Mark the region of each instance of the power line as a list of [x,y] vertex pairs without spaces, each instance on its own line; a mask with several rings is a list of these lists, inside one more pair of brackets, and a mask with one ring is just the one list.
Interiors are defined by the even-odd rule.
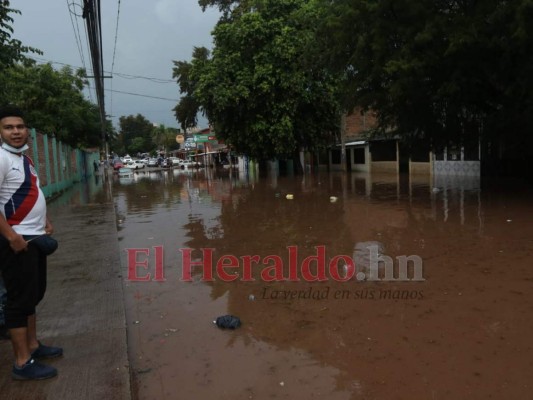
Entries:
[[179,99],[175,99],[160,97],[147,95],[129,92],[114,90],[109,89],[105,89],[105,91],[110,91],[116,93],[126,94],[136,96],[150,98],[154,99],[170,101],[174,102],[178,102],[180,101]]
[[116,26],[114,43],[114,47],[112,60],[111,75],[113,74],[114,68],[116,51],[118,34],[119,18],[120,14],[120,10],[121,0],[118,0],[118,5],[116,22]]
[[[120,12],[120,8],[121,2],[122,1],[118,0],[117,14],[116,23],[115,35],[113,52],[112,61],[111,72],[111,76],[113,76],[115,61],[116,51],[117,45],[118,31]],[[110,103],[110,114],[113,114],[113,97],[111,93],[109,105]],[[111,84],[111,89],[113,89],[113,81],[111,81],[110,86]]]
[[[83,67],[87,71],[84,54],[82,43],[82,37],[80,32],[78,20],[81,16],[74,11],[74,7],[77,6],[81,7],[79,4],[74,2],[75,1],[70,2],[66,0],[66,2],[74,34],[75,40]],[[93,98],[92,93],[90,82],[88,82],[89,91],[88,91],[91,102],[94,102]],[[88,40],[87,33],[85,33],[85,37],[88,49]]]
[[[89,80],[87,82],[89,90],[88,89],[89,96],[92,102],[96,102],[93,100],[93,96],[91,84]],[[87,30],[85,30],[85,35],[86,47],[87,51],[90,47],[89,42],[89,38]],[[85,69],[86,71],[87,69],[85,63],[83,65]],[[81,16],[75,15],[79,18],[81,18]],[[78,28],[79,30],[79,24],[77,24]],[[96,88],[95,91],[96,93]]]
[[69,0],[66,0],[67,7],[68,9],[72,27],[73,28],[75,40],[79,53],[82,64],[85,69],[85,62],[83,52],[81,46],[81,38],[79,34],[79,28],[77,31],[74,24],[73,13],[75,16],[75,13],[70,9],[71,5],[74,5],[74,3],[69,3]]
[[[179,99],[174,99],[161,97],[142,94],[122,91],[110,89],[104,89],[104,91],[131,95],[136,96],[156,99],[175,102],[179,102]],[[38,57],[31,58],[37,61],[41,61],[56,64],[68,66],[74,68],[80,68],[69,64],[43,59]],[[119,74],[129,76],[141,78],[148,78],[146,77],[136,76],[132,75],[124,74]],[[175,83],[175,80],[170,82]],[[119,75],[117,72],[115,75]],[[157,77],[152,79],[158,79]]]
[[[176,83],[176,81],[171,79],[160,78],[137,75],[128,74],[116,72],[113,73],[109,71],[104,71],[104,73],[111,73],[122,78],[127,79],[142,79],[151,81],[157,83]],[[54,64],[63,65],[69,66],[73,68],[80,68],[80,67],[65,63],[49,60],[43,58],[35,57],[30,57],[36,61],[46,62]]]
[[135,75],[126,74],[122,73],[115,73],[115,75],[119,76],[126,79],[143,79],[151,81],[157,83],[176,83],[176,81],[171,79],[167,79],[150,77]]

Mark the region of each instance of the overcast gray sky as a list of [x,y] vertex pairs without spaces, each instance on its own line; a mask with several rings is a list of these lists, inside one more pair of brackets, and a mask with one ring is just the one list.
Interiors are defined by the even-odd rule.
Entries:
[[[172,81],[173,60],[190,60],[194,46],[212,48],[211,32],[218,18],[218,11],[210,8],[203,13],[196,0],[102,0],[101,5],[103,60],[106,76],[111,74],[114,53],[113,79],[105,79],[105,93],[106,113],[112,116],[116,127],[119,116],[142,114],[153,123],[163,124],[168,127],[179,127],[172,111],[177,102],[162,99],[179,99],[179,89],[176,81],[160,83],[152,80],[117,75],[121,74]],[[49,61],[80,67],[86,66],[89,76],[92,70],[88,49],[85,23],[81,17],[83,0],[23,0],[11,2],[11,7],[20,10],[22,15],[13,15],[14,38],[21,40],[24,45],[36,47],[45,53],[41,56],[34,56],[40,63]],[[158,99],[120,93],[116,91],[163,98]],[[206,127],[207,122],[203,118],[199,120],[199,128]],[[118,10],[118,30],[115,50],[115,37]],[[91,98],[96,103],[96,97],[93,84]],[[59,69],[62,64],[52,64]],[[81,38],[81,44],[76,38]]]

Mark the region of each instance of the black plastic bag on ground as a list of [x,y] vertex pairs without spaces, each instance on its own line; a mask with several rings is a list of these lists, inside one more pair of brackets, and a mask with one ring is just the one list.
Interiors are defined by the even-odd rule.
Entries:
[[219,316],[214,322],[219,328],[228,329],[235,329],[241,326],[241,322],[239,318],[235,316],[229,315]]

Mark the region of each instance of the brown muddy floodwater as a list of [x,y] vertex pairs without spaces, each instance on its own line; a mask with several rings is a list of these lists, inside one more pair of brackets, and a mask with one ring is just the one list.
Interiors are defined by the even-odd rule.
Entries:
[[[483,186],[474,179],[412,179],[390,175],[325,174],[309,176],[250,179],[202,171],[192,172],[176,171],[137,173],[134,179],[113,180],[113,195],[117,213],[124,276],[149,277],[149,281],[124,280],[129,347],[135,397],[139,399],[524,399],[532,397],[533,375],[533,286],[533,192],[517,184]],[[368,280],[369,272],[360,264],[353,271],[341,261],[332,273],[327,265],[338,255],[351,256],[368,241],[376,248],[375,257],[390,261],[394,278],[398,278],[401,256],[414,256],[403,280],[391,280],[380,267],[378,279]],[[192,249],[192,262],[208,261],[201,249],[212,249],[213,279],[208,280],[202,265],[191,266],[191,281],[183,281],[183,267],[187,265],[185,249]],[[324,251],[326,269],[323,281],[305,281],[317,274],[318,261],[309,262],[310,269],[301,271],[304,258]],[[242,326],[235,330],[221,330],[212,321],[227,313],[241,318]],[[281,281],[276,278],[290,277],[289,252],[297,251],[297,279]],[[126,249],[148,249],[149,255],[136,254],[137,262],[146,261],[146,268],[128,261]],[[216,262],[237,263],[217,273]],[[416,280],[414,265],[419,261],[423,280]],[[356,273],[348,282],[334,280],[340,278],[351,271]]]

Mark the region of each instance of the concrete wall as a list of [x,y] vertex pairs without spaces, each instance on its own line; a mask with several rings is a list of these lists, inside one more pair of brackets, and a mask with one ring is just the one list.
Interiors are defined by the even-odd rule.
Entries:
[[382,173],[397,173],[399,172],[398,167],[398,162],[396,161],[372,161],[371,164],[371,172]]
[[480,161],[444,161],[434,160],[434,173],[441,175],[448,175],[471,176],[480,176]]
[[350,168],[351,166],[351,171],[356,172],[369,172],[370,170],[370,165],[371,153],[370,153],[368,144],[364,146],[365,158],[365,163],[356,163],[354,162],[355,158],[355,149],[354,147],[350,147],[346,150],[348,151],[352,154],[350,154],[350,158],[352,161]]
[[[461,147],[457,155],[457,152],[453,153],[454,157],[448,157],[449,148],[445,148],[442,156],[440,160],[437,160],[436,154],[431,158],[433,161],[433,173],[437,175],[446,175],[469,176],[480,176],[481,168],[481,150],[479,147],[478,151],[477,160],[467,160],[465,156],[464,148]],[[450,158],[454,158],[451,161]]]
[[356,172],[369,172],[370,170],[370,166],[367,164],[358,164],[352,163],[351,167],[351,171]]
[[415,175],[428,175],[432,174],[432,166],[430,162],[414,162],[410,161],[409,164],[409,173]]

